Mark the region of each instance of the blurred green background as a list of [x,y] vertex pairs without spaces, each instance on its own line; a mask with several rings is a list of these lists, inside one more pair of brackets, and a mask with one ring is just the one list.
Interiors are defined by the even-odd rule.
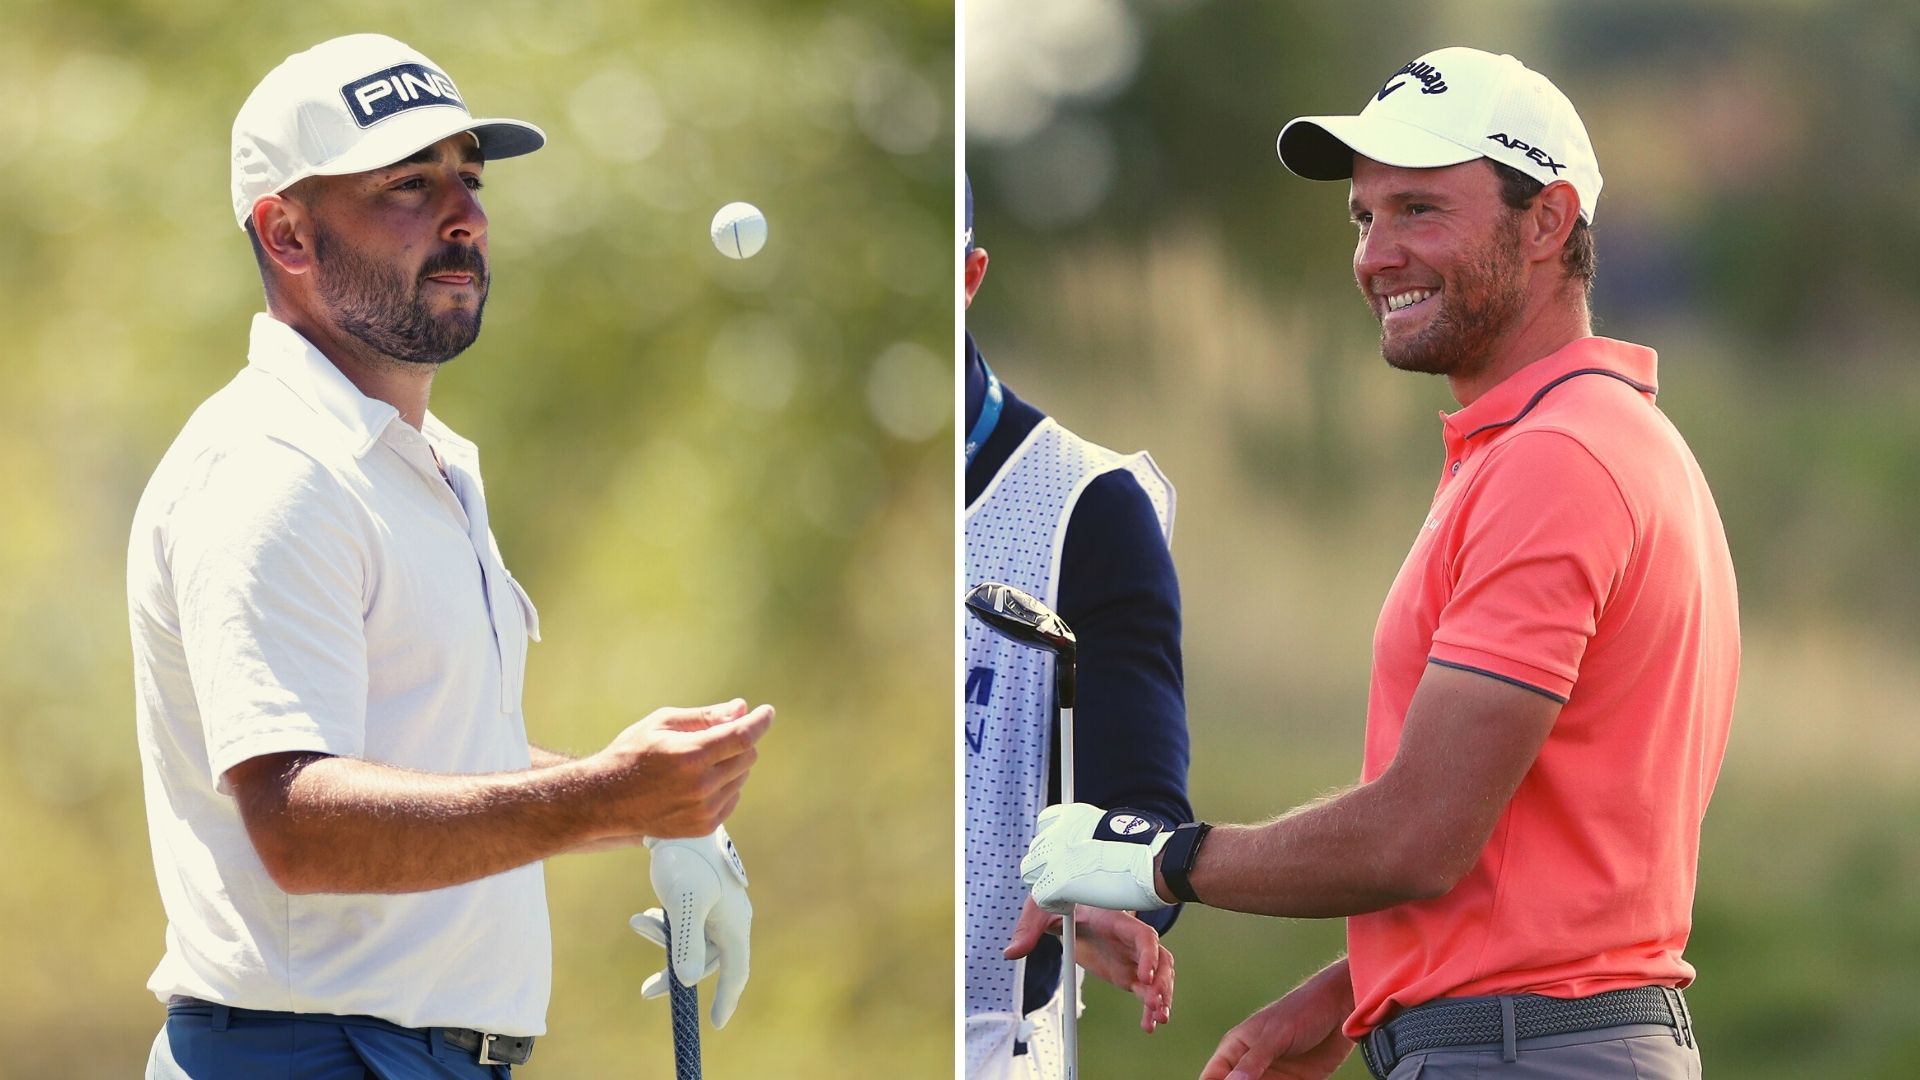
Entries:
[[[499,546],[540,607],[546,641],[531,652],[526,709],[536,742],[586,754],[653,707],[747,697],[781,710],[732,828],[754,881],[754,977],[733,1024],[706,1037],[710,1076],[940,1076],[951,1060],[952,373],[953,7],[947,1],[230,4],[213,0],[7,0],[0,15],[0,369],[0,575],[0,843],[11,869],[0,877],[0,1008],[10,1031],[0,1077],[136,1076],[163,1012],[142,986],[163,948],[133,738],[123,567],[128,524],[144,481],[192,408],[245,364],[248,318],[262,304],[253,258],[227,207],[231,119],[253,84],[283,57],[335,34],[379,29],[423,50],[453,76],[477,114],[522,117],[546,127],[550,147],[487,172],[494,286],[482,338],[437,379],[433,410],[480,445]],[[527,1076],[671,1076],[667,1007],[637,996],[660,957],[624,925],[650,898],[644,853],[558,859],[548,866],[557,970],[548,1029]],[[746,263],[721,259],[706,237],[710,215],[732,199],[756,202],[771,221],[767,249]]]
[[[976,236],[993,261],[968,322],[999,375],[1080,433],[1120,449],[1149,448],[1180,490],[1174,553],[1183,581],[1195,809],[1213,820],[1259,820],[1357,776],[1372,623],[1433,489],[1441,449],[1435,411],[1456,408],[1443,382],[1390,371],[1378,357],[1377,328],[1353,290],[1344,185],[1302,182],[1278,165],[1272,141],[1293,115],[1355,112],[1389,72],[1428,49],[1459,43],[1513,53],[1553,78],[1583,112],[1607,179],[1597,219],[1597,331],[1661,351],[1661,404],[1689,439],[1719,499],[1742,584],[1745,661],[1733,740],[1705,829],[1691,958],[1701,973],[1691,995],[1709,1075],[1754,1080],[1920,1076],[1920,750],[1920,372],[1913,343],[1920,334],[1920,203],[1912,194],[1920,152],[1920,17],[1911,3],[1729,2],[1522,3],[1487,0],[1363,6],[1184,0],[1052,0],[1041,19],[1016,0],[969,0],[966,17],[967,154],[978,201]],[[1089,1078],[1195,1076],[1225,1030],[1340,952],[1341,927],[1194,910],[1172,932],[1179,974],[1173,1025],[1144,1038],[1132,1002],[1103,984],[1090,991],[1083,1042]],[[1365,1076],[1356,1055],[1340,1076]]]

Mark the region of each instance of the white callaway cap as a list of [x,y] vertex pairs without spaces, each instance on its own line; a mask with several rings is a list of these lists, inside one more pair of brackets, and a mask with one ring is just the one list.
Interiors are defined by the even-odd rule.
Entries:
[[1407,64],[1386,81],[1357,116],[1317,116],[1292,119],[1279,134],[1276,148],[1286,168],[1312,181],[1351,179],[1355,153],[1386,165],[1407,168],[1444,167],[1484,157],[1512,167],[1547,184],[1563,179],[1578,193],[1581,214],[1590,225],[1603,183],[1590,139],[1573,105],[1549,80],[1512,57],[1464,47],[1449,47],[1430,52]]
[[309,176],[350,174],[385,167],[449,136],[471,131],[487,160],[515,157],[541,148],[547,139],[539,127],[518,120],[473,118],[451,79],[423,54],[386,35],[358,34],[335,38],[289,57],[265,76],[240,109],[233,126],[231,190],[236,219],[244,230],[255,202]]

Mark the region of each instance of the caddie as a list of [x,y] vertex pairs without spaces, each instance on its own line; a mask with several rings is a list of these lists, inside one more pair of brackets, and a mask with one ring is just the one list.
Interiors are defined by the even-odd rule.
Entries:
[[1438,1080],[1479,1077],[1675,1080],[1700,1076],[1700,1056],[1683,992],[1701,824],[1729,735],[1740,656],[1735,576],[1714,499],[1688,445],[1658,406],[1655,351],[1592,334],[1593,227],[1602,181],[1596,155],[1574,106],[1549,80],[1510,56],[1446,47],[1407,63],[1378,86],[1359,115],[1302,117],[1286,125],[1276,144],[1285,167],[1306,179],[1349,181],[1356,285],[1381,327],[1381,353],[1393,368],[1443,376],[1460,408],[1442,418],[1443,457],[1431,506],[1409,512],[1411,547],[1377,620],[1360,783],[1255,826],[1188,824],[1125,844],[1091,839],[1106,813],[1091,804],[1050,809],[1022,867],[1037,900],[1052,911],[1074,902],[1135,910],[1180,901],[1272,916],[1347,919],[1348,954],[1228,1032],[1200,1075],[1205,1080],[1327,1077],[1358,1043],[1375,1078]]
[[[746,983],[749,906],[740,864],[721,826],[736,804],[774,710],[742,702],[653,711],[580,760],[530,745],[522,709],[523,671],[539,617],[494,543],[476,449],[426,409],[435,373],[476,339],[490,285],[487,225],[479,194],[487,164],[540,149],[544,133],[520,120],[474,119],[454,81],[426,56],[387,36],[359,34],[324,42],[274,67],[241,106],[232,129],[231,207],[259,262],[267,309],[254,317],[246,366],[194,413],[158,466],[135,512],[127,560],[138,734],[155,871],[168,922],[164,954],[147,985],[168,1008],[147,1065],[148,1078],[505,1078],[545,1030],[552,957],[541,861],[560,852],[651,845],[654,887],[676,916],[674,969],[688,982],[718,967],[713,1022],[725,1023]],[[635,929],[659,937],[644,914]]]
[[[1079,795],[1131,805],[1164,827],[1187,819],[1188,738],[1183,692],[1178,584],[1169,548],[1175,491],[1147,453],[1119,454],[1078,436],[999,381],[969,332],[965,342],[965,567],[968,585],[997,580],[1044,599],[1076,630],[1079,732],[1072,748],[1062,748],[1051,671],[1034,653],[967,619],[962,752],[965,764],[965,1055],[967,1080],[1054,1080],[1071,1075],[1065,1042],[1067,982],[1080,968],[1136,996],[1141,1006],[1140,1028],[1149,1034],[1171,1017],[1175,959],[1161,939],[1178,913],[1166,908],[1143,915],[1082,907],[1076,916],[1076,963],[1064,965],[1061,938],[1044,932],[1060,921],[1028,902],[1018,865],[1043,807],[1060,800],[1055,765],[1062,753],[1073,753]],[[965,183],[964,288],[968,307],[987,277],[989,253],[974,241],[971,179]]]

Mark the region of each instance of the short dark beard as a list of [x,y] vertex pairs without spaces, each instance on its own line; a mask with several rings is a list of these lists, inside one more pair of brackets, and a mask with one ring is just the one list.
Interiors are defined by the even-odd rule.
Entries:
[[1467,259],[1452,280],[1444,280],[1438,297],[1442,306],[1425,329],[1412,338],[1389,345],[1383,328],[1381,344],[1383,358],[1395,369],[1424,373],[1468,377],[1476,374],[1490,362],[1492,347],[1524,310],[1526,297],[1519,246],[1519,214],[1508,212],[1489,241]]
[[[484,256],[474,247],[449,244],[430,259],[411,283],[400,269],[378,261],[359,251],[316,223],[315,252],[316,288],[335,325],[378,355],[406,363],[437,365],[452,359],[471,345],[478,336],[491,279]],[[435,317],[421,291],[426,277],[447,273],[472,273],[478,297],[471,311],[459,310]]]

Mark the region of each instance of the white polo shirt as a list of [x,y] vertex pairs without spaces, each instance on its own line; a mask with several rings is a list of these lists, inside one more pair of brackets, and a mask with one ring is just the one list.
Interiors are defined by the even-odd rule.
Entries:
[[166,952],[147,986],[163,1000],[176,993],[256,1009],[377,1016],[411,1027],[448,1025],[516,1035],[543,1034],[552,970],[542,866],[536,863],[465,885],[402,895],[288,895],[270,880],[246,833],[223,773],[235,764],[269,752],[316,751],[440,774],[522,770],[531,764],[520,701],[528,639],[538,639],[536,610],[505,568],[491,534],[475,448],[428,413],[422,433],[404,422],[392,406],[364,396],[295,330],[262,313],[253,322],[248,366],[197,410],[160,463],[136,511],[129,548],[128,580],[139,737],[154,865],[168,921]]

